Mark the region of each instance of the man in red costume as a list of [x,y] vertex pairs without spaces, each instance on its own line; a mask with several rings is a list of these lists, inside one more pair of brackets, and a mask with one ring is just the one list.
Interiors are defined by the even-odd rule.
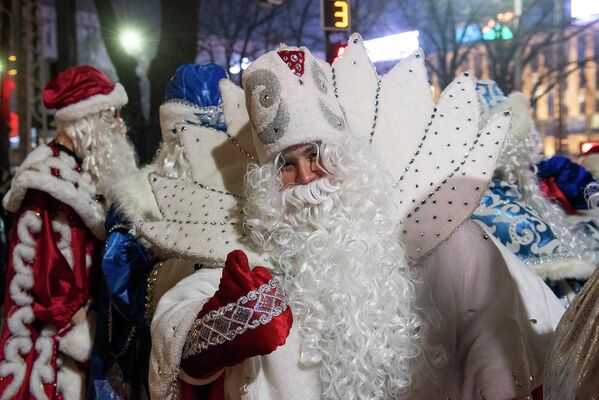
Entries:
[[13,228],[10,233],[2,332],[0,338],[0,399],[81,399],[85,375],[84,364],[88,359],[94,332],[92,315],[87,310],[90,298],[91,284],[90,278],[96,266],[104,232],[105,207],[103,197],[114,174],[135,165],[134,153],[125,136],[126,128],[117,110],[128,102],[123,86],[114,83],[101,72],[90,66],[78,66],[66,70],[48,83],[43,92],[43,102],[48,109],[56,109],[57,138],[47,145],[41,145],[31,152],[17,170],[10,189],[3,201],[3,206],[15,216]]

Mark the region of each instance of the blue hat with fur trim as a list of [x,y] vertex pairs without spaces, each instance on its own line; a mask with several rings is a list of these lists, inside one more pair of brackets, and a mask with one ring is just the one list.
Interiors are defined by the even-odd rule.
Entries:
[[222,99],[220,94],[218,82],[222,79],[227,78],[227,74],[223,68],[215,64],[182,64],[176,71],[167,84],[165,91],[164,104],[181,103],[186,106],[193,108],[193,113],[196,118],[190,118],[184,122],[193,123],[198,123],[201,125],[224,131],[226,129],[222,112]]

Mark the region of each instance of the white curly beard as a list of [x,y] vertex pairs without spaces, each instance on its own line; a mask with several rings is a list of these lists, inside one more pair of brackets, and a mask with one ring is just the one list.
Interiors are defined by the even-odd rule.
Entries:
[[156,173],[173,178],[191,178],[191,168],[185,154],[183,147],[179,142],[178,139],[164,139],[152,164],[156,167]]
[[63,131],[72,139],[75,153],[82,158],[82,166],[84,171],[90,174],[93,181],[96,185],[98,193],[107,196],[114,184],[137,169],[136,155],[133,147],[126,134],[127,130],[125,123],[120,117],[115,118],[112,110],[106,110],[72,121],[60,122],[57,131]]
[[367,152],[347,143],[339,146],[321,145],[322,165],[331,174],[306,186],[298,186],[282,191],[275,165],[256,166],[248,172],[247,181],[246,222],[250,236],[256,244],[271,255],[276,273],[280,275],[289,294],[294,314],[302,340],[299,362],[302,366],[319,365],[323,399],[396,399],[411,386],[415,364],[422,354],[422,335],[424,324],[415,311],[415,276],[408,270],[396,231],[395,207],[389,195],[390,181]]

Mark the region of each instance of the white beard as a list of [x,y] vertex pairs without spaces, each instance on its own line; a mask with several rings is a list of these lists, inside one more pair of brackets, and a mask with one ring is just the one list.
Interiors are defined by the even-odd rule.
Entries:
[[92,150],[92,155],[86,159],[95,160],[95,172],[98,183],[98,192],[106,196],[110,195],[113,188],[116,183],[121,181],[126,177],[137,171],[137,163],[135,151],[131,143],[128,139],[126,135],[115,133],[106,136],[104,141]]
[[127,130],[125,123],[121,118],[115,118],[112,110],[106,110],[79,119],[74,121],[60,122],[59,131],[63,131],[72,139],[75,153],[82,158],[82,169],[90,175],[92,180],[96,185],[97,193],[105,196],[109,195],[111,189],[115,183],[134,172],[137,168],[135,151],[131,143],[126,136]]
[[[422,353],[421,336],[424,324],[415,312],[415,278],[407,267],[396,231],[395,208],[387,191],[391,187],[387,177],[365,151],[354,148],[322,146],[323,167],[332,174],[305,186],[297,186],[281,192],[278,172],[271,164],[249,170],[247,178],[248,196],[245,210],[250,237],[264,250],[270,252],[276,273],[282,276],[302,339],[299,363],[304,366],[319,365],[323,399],[397,399],[412,383],[413,366]],[[343,154],[351,154],[351,159],[344,159]]]
[[156,167],[156,173],[173,178],[191,178],[191,168],[184,151],[183,146],[180,145],[178,139],[172,139],[168,140],[164,139],[158,151],[156,158],[152,164]]

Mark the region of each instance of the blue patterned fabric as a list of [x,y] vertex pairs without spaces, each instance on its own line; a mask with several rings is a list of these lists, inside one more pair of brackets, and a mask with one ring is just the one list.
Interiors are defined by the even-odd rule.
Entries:
[[104,400],[121,399],[146,399],[148,395],[148,385],[147,380],[150,349],[150,340],[149,321],[145,321],[145,297],[147,278],[154,264],[151,256],[139,241],[129,231],[129,223],[114,207],[109,210],[105,225],[108,233],[102,261],[101,276],[94,284],[95,290],[93,307],[97,316],[95,340],[90,362],[87,398]]
[[569,160],[568,158],[561,156],[554,156],[550,158],[542,161],[537,165],[538,169],[537,175],[542,179],[554,177],[556,183],[562,192],[567,198],[574,208],[579,209],[589,209],[584,194],[584,190],[588,184],[595,181],[592,175],[582,166]]
[[[486,227],[486,231],[492,234],[505,246],[523,261],[528,264],[539,264],[545,262],[551,262],[564,257],[563,250],[557,238],[551,229],[538,215],[535,210],[525,205],[522,201],[522,196],[517,187],[499,179],[493,179],[487,191],[481,199],[479,208],[474,212],[471,218]],[[565,306],[567,307],[576,294],[580,291],[586,280],[572,279],[563,279],[558,281],[544,280],[547,284]],[[599,230],[593,221],[578,224],[578,229],[584,230],[585,234],[595,237],[599,244]]]
[[225,70],[221,67],[215,64],[183,64],[177,70],[166,85],[164,101],[178,101],[192,106],[198,109],[196,116],[198,118],[199,124],[223,131],[226,129],[222,112],[222,100],[219,89],[219,81],[227,77]]
[[495,81],[489,80],[480,80],[476,82],[476,86],[475,88],[483,107],[489,109],[502,102],[506,100],[506,98],[504,94],[498,86]]
[[493,179],[487,191],[481,200],[479,208],[473,213],[472,218],[488,227],[488,231],[494,234],[499,241],[525,262],[540,262],[542,258],[555,255],[559,246],[559,241],[546,223],[542,221],[535,211],[521,202],[522,197],[516,186],[497,179]]

